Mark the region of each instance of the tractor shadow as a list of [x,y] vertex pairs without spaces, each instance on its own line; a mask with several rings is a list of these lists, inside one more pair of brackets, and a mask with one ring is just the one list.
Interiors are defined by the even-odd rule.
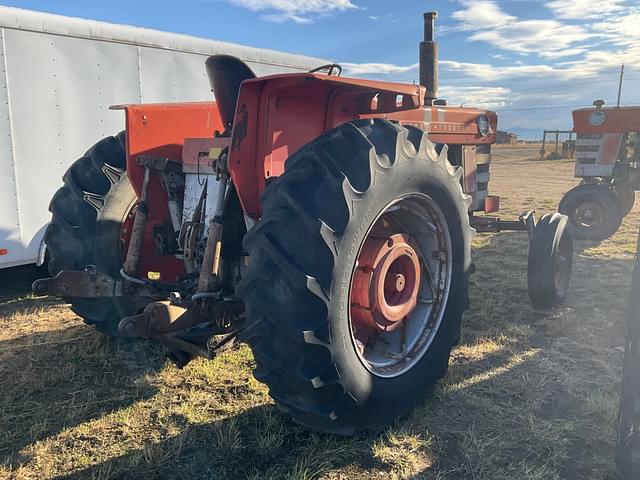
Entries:
[[[52,437],[69,428],[89,422],[111,412],[118,411],[142,399],[152,398],[158,391],[147,382],[147,377],[157,371],[163,364],[157,346],[142,344],[135,345],[109,338],[84,325],[79,325],[79,319],[69,315],[66,305],[53,301],[48,302],[28,298],[24,300],[0,300],[0,325],[7,322],[24,324],[23,330],[30,332],[21,336],[19,327],[17,336],[0,341],[0,377],[2,381],[0,392],[0,459],[6,468],[15,469],[29,461],[37,442]],[[58,329],[32,332],[30,317],[44,315],[69,317],[69,321],[55,322]],[[38,328],[47,328],[40,321]]]
[[33,264],[8,268],[0,270],[0,301],[9,299],[22,298],[31,294],[31,286],[34,281],[39,278],[43,278],[49,276],[45,266],[39,267]]
[[461,345],[453,352],[449,374],[411,415],[376,437],[345,438],[311,433],[293,423],[270,404],[249,407],[236,414],[209,423],[195,424],[182,417],[176,420],[181,432],[157,442],[148,440],[143,447],[75,471],[62,478],[74,479],[97,478],[316,478],[335,473],[346,478],[370,478],[374,475],[393,475],[398,478],[595,478],[613,478],[614,438],[613,429],[621,369],[624,320],[633,260],[590,257],[576,257],[570,295],[565,304],[552,312],[538,312],[529,307],[526,286],[527,237],[503,232],[478,241],[474,254],[476,268],[471,287],[471,308],[464,318]]

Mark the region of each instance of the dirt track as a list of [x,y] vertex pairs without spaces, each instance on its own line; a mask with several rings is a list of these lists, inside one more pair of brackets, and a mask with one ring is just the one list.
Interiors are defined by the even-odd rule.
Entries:
[[[345,439],[308,433],[277,412],[263,386],[251,378],[252,357],[245,347],[208,362],[195,360],[182,371],[163,363],[159,346],[112,341],[87,327],[61,303],[27,297],[5,271],[1,280],[15,291],[0,293],[0,478],[166,478],[308,478],[545,479],[615,478],[613,467],[614,425],[621,367],[625,309],[640,209],[636,207],[616,236],[601,244],[578,243],[570,297],[563,307],[548,315],[530,309],[526,296],[526,233],[506,233],[476,236],[474,258],[477,268],[471,292],[472,309],[465,315],[462,342],[453,355],[449,375],[415,413],[378,438]],[[534,207],[540,214],[554,210],[562,194],[577,182],[573,179],[571,161],[536,161],[537,148],[495,148],[490,190],[501,195],[504,218]]]

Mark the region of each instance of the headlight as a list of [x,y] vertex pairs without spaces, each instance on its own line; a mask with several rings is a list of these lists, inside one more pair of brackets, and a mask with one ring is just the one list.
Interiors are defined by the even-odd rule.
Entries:
[[604,111],[600,110],[597,110],[592,112],[589,116],[588,120],[590,125],[595,126],[599,126],[603,125],[606,119],[606,115]]
[[489,134],[490,130],[490,124],[489,119],[484,115],[482,115],[478,117],[477,122],[480,134],[483,136],[487,136]]

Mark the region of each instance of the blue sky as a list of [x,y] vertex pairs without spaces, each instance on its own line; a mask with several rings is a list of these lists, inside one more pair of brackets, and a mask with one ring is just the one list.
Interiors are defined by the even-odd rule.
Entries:
[[451,103],[486,107],[498,111],[501,128],[566,128],[571,126],[571,109],[590,105],[595,98],[604,98],[610,106],[615,103],[620,65],[626,64],[622,104],[640,104],[640,0],[458,0],[430,2],[423,0],[187,0],[176,2],[139,0],[98,2],[71,0],[20,0],[4,1],[5,5],[118,23],[122,23],[310,55],[331,59],[345,65],[347,74],[380,79],[411,82],[417,80],[417,48],[422,35],[422,11],[434,9],[439,12],[437,39],[440,43],[440,94]]

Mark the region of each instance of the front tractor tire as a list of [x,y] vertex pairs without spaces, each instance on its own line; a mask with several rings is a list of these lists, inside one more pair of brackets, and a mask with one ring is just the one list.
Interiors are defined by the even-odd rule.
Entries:
[[470,229],[467,211],[469,201],[460,187],[460,171],[448,164],[445,147],[439,154],[423,132],[383,120],[359,120],[342,125],[322,135],[286,160],[285,172],[268,187],[262,199],[263,216],[243,241],[251,260],[238,290],[244,300],[248,318],[243,338],[250,346],[256,360],[255,377],[266,384],[278,407],[302,425],[320,431],[349,435],[365,431],[378,431],[411,409],[446,372],[451,349],[459,340],[461,315],[468,305],[468,276],[470,269]]
[[583,240],[602,241],[615,234],[621,224],[624,214],[622,202],[619,196],[606,184],[589,183],[579,185],[568,191],[561,200],[558,208],[559,212],[568,216],[570,221],[574,238]]
[[[49,258],[49,272],[53,276],[62,270],[83,270],[90,266],[117,279],[122,263],[123,248],[121,227],[138,200],[126,176],[126,158],[124,142],[124,131],[116,136],[104,138],[92,147],[68,169],[63,178],[64,183],[51,200],[49,208],[52,214],[52,219],[45,233],[45,241]],[[71,304],[72,310],[88,324],[93,325],[101,332],[118,337],[118,323],[123,317],[138,313],[150,300],[142,297],[120,297],[82,298],[72,297],[67,299]]]
[[531,237],[528,256],[527,275],[528,292],[532,305],[538,310],[548,310],[564,301],[568,291],[571,276],[573,253],[573,239],[567,216],[556,213],[544,215],[537,224]]

